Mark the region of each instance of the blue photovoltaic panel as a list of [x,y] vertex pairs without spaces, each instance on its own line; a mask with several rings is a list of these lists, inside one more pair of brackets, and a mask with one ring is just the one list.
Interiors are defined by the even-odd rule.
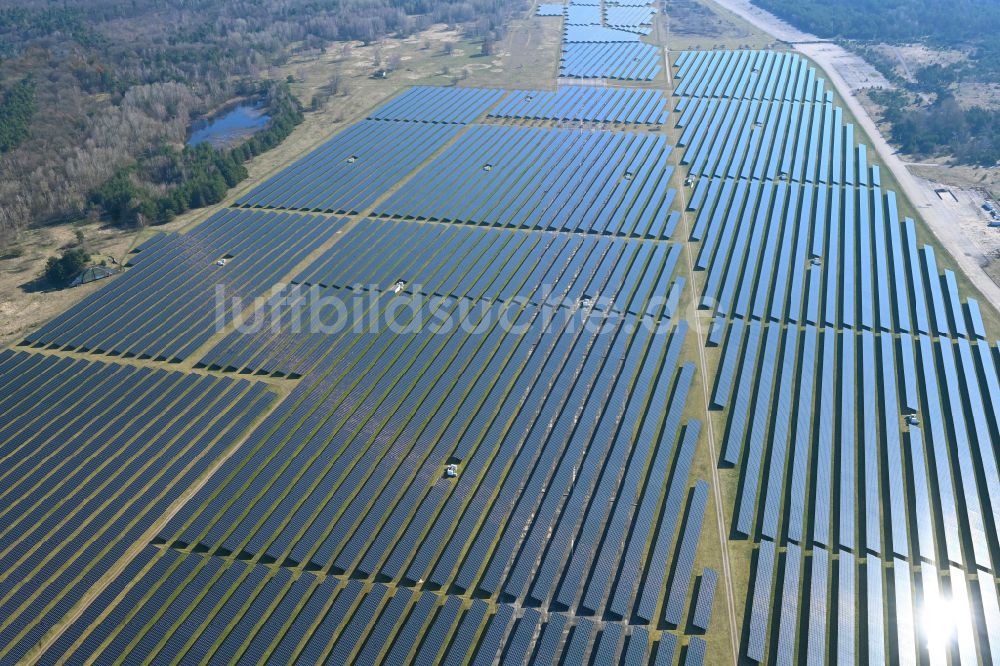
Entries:
[[710,624],[717,582],[717,573],[714,569],[706,568],[703,572],[699,582],[698,591],[693,607],[692,626],[703,631],[707,631]]
[[206,220],[189,233],[159,236],[139,249],[137,265],[27,337],[28,342],[85,351],[102,352],[162,360],[184,360],[234,319],[238,313],[251,307],[254,299],[265,294],[288,275],[294,267],[337,233],[344,221],[320,216],[227,209]]
[[752,660],[761,663],[765,661],[768,623],[772,602],[772,585],[775,561],[775,544],[766,540],[761,542],[758,551],[756,574],[752,589],[752,600],[748,625],[749,640],[747,651],[747,657]]
[[705,640],[699,637],[692,637],[689,642],[683,662],[684,666],[700,666],[704,663],[707,647]]
[[660,49],[653,45],[637,42],[593,43],[564,43],[560,67],[560,76],[576,78],[601,78],[648,81],[653,80],[660,71],[662,55]]
[[414,178],[376,207],[376,215],[496,226],[656,238],[665,238],[664,226],[675,194],[668,185],[672,170],[668,163],[670,148],[663,136],[530,127],[472,126],[462,137],[427,165]]
[[462,127],[456,124],[405,123],[367,120],[348,127],[314,151],[237,200],[236,205],[247,207],[286,209],[309,211],[355,213],[363,211],[400,180],[454,137]]
[[505,91],[494,89],[448,87],[428,87],[416,86],[408,89],[401,95],[373,111],[367,118],[371,120],[412,121],[434,123],[455,123],[462,124],[474,121],[503,96]]
[[660,91],[653,90],[577,85],[559,87],[555,92],[538,90],[514,91],[489,113],[490,117],[501,118],[540,119],[625,124],[663,124],[668,117],[667,100]]

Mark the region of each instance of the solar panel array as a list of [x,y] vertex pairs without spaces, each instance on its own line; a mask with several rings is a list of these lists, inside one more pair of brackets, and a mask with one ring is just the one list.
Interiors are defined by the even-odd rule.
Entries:
[[542,233],[530,235],[507,230],[445,225],[421,225],[392,221],[364,221],[293,280],[297,283],[330,287],[351,288],[359,286],[380,291],[392,291],[399,280],[405,283],[398,291],[434,295],[579,307],[584,300],[599,311],[661,316],[655,299],[669,294],[672,277],[680,254],[679,245],[659,244],[647,251],[639,244],[615,238]]
[[650,0],[635,0],[626,3],[591,0],[586,2],[572,2],[565,6],[545,4],[539,6],[537,15],[551,17],[564,16],[560,77],[572,78],[614,79],[632,81],[653,81],[662,69],[662,49],[640,39],[650,33],[656,10]]
[[508,118],[631,124],[665,124],[668,113],[666,97],[658,90],[619,88],[575,85],[559,87],[556,91],[528,91],[513,93],[489,113],[490,118]]
[[[256,211],[227,210],[217,214],[188,234],[161,234],[141,247],[132,260],[135,267],[25,338],[27,344],[52,348],[170,361],[186,360],[210,339],[233,310],[235,296],[245,304],[265,294],[307,256],[336,236],[343,222],[326,217]],[[223,309],[216,304],[219,292],[227,296]]]
[[[672,280],[681,251],[678,245],[660,245],[650,248],[630,241],[548,234],[529,235],[510,231],[396,222],[365,221],[294,279],[303,286],[276,294],[253,334],[235,329],[201,360],[202,365],[233,370],[247,369],[265,373],[303,375],[318,364],[331,343],[331,336],[297,330],[293,310],[312,312],[311,302],[334,296],[344,299],[346,290],[360,288],[374,292],[368,308],[397,294],[434,298],[461,299],[461,307],[476,307],[472,302],[481,300],[569,309],[582,307],[608,313],[628,313],[652,318],[673,317],[683,280]],[[328,330],[345,324],[353,327],[361,317],[330,306],[316,316]]]
[[669,238],[673,225],[668,210],[675,194],[668,184],[673,169],[667,165],[670,148],[663,137],[641,134],[485,125],[470,127],[458,140],[374,209],[377,215],[543,230],[583,232],[653,238]]
[[[1000,654],[1000,631],[994,561],[1000,480],[993,443],[1000,441],[1000,380],[997,348],[989,345],[978,302],[961,298],[955,273],[940,268],[933,248],[919,243],[916,223],[901,218],[895,194],[882,190],[880,175],[814,70],[801,57],[785,52],[686,52],[677,59],[679,112],[691,188],[688,206],[697,215],[690,239],[700,243],[695,269],[705,271],[700,306],[716,313],[708,344],[718,349],[719,371],[713,383],[712,406],[727,413],[719,464],[739,470],[731,530],[756,546],[743,630],[742,657],[761,663],[918,663],[944,663],[952,650],[961,663],[987,662]],[[925,618],[944,602],[950,610],[930,627]]]
[[432,123],[450,123],[465,124],[475,121],[504,95],[504,91],[496,89],[447,87],[418,87],[409,88],[402,94],[375,110],[367,118],[372,120],[414,121]]
[[662,54],[659,48],[643,43],[617,42],[613,43],[566,43],[563,48],[561,70],[561,76],[572,78],[607,78],[629,80],[653,80],[662,69],[661,62]]
[[[494,315],[510,306],[496,306],[467,315],[487,333],[372,330],[344,334],[322,360],[323,372],[309,374],[209,481],[170,521],[160,535],[170,549],[143,553],[132,568],[151,567],[130,590],[124,581],[106,591],[80,621],[58,640],[51,655],[126,655],[137,660],[163,655],[225,655],[250,661],[301,659],[342,663],[367,654],[367,660],[456,659],[475,653],[476,664],[500,654],[505,663],[591,653],[602,663],[620,658],[636,664],[659,653],[655,638],[627,618],[653,623],[666,594],[672,608],[689,595],[705,500],[704,484],[688,499],[688,480],[700,427],[681,419],[695,367],[679,362],[687,324],[635,327],[636,320],[578,310],[562,320],[549,320],[539,308],[517,309],[509,332]],[[490,604],[427,591],[425,580],[438,590],[462,589],[498,598]],[[618,622],[597,622],[557,608],[619,618]],[[454,462],[463,469],[456,481],[442,475],[443,465]],[[516,609],[514,599],[552,606],[552,610]],[[597,548],[602,543],[623,543],[620,550]],[[398,582],[364,585],[358,578]],[[192,549],[215,556],[177,554]],[[672,655],[676,635],[665,639]]]
[[382,194],[455,137],[462,127],[455,123],[440,124],[367,120],[352,125],[306,156],[237,200],[237,206],[323,212],[344,214],[361,212],[370,207]]
[[[88,576],[57,588],[66,600],[11,643],[22,657],[63,617],[42,661],[422,663],[674,663],[699,663],[706,647],[688,618],[707,614],[700,562],[709,494],[695,477],[702,423],[687,416],[688,396],[697,385],[686,323],[678,316],[686,282],[676,276],[682,246],[669,242],[681,218],[670,187],[669,144],[659,134],[517,126],[528,112],[549,120],[579,110],[591,122],[643,125],[663,122],[667,103],[656,91],[579,88],[551,94],[551,110],[511,109],[504,123],[475,124],[503,103],[506,91],[425,88],[401,94],[190,232],[155,236],[131,256],[129,270],[26,342],[48,349],[0,356],[0,369],[41,358],[60,367],[92,367],[110,402],[93,403],[109,434],[84,428],[73,435],[106,453],[60,444],[83,462],[60,491],[72,499],[104,480],[88,471],[103,464],[112,475],[150,475],[162,485],[116,499],[141,520],[111,504],[84,515],[101,535],[128,530],[112,550],[72,549]],[[85,382],[59,382],[68,397],[22,405],[60,425],[79,416],[69,392],[100,395]],[[33,561],[17,554],[0,583],[26,587]],[[215,328],[217,284],[255,308],[226,305],[227,327]],[[34,619],[34,601],[14,595],[8,634]],[[22,492],[25,528],[36,538],[49,523]],[[45,452],[16,488],[56,476]],[[85,353],[141,357],[134,360],[75,361]],[[576,15],[602,16],[608,9],[597,2]],[[167,361],[182,362],[187,374],[159,368]],[[45,554],[64,548],[55,537]]]
[[[722,625],[712,556],[716,496],[698,475],[717,462],[733,482],[730,533],[752,551],[738,656],[755,662],[987,663],[1000,653],[1000,608],[993,560],[1000,551],[1000,470],[992,443],[1000,440],[1000,350],[989,343],[981,310],[905,217],[814,69],[793,53],[737,51],[680,54],[676,116],[686,182],[696,306],[713,311],[704,353],[719,366],[706,388],[718,417],[719,460],[707,461],[700,421],[689,417],[702,390],[681,305],[685,300],[669,144],[659,133],[625,126],[663,123],[667,103],[657,91],[578,86],[532,92],[422,87],[401,94],[191,232],[156,236],[131,257],[131,269],[26,340],[37,349],[0,353],[0,476],[6,520],[0,524],[0,663],[15,663],[48,636],[43,662],[314,663],[704,663]],[[607,78],[612,51],[652,48],[655,60],[620,62],[624,78],[659,63],[659,49],[640,40],[656,14],[642,1],[583,0],[560,8],[568,23],[563,53],[594,48],[588,68]],[[247,301],[267,295],[246,320],[215,329],[215,285]],[[927,631],[926,608],[948,608],[945,634]],[[550,127],[566,121],[618,124],[617,131]]]
[[560,17],[565,15],[566,9],[566,5],[559,3],[560,4],[546,3],[540,3],[537,8],[537,16],[544,17]]
[[656,10],[653,6],[619,6],[606,4],[604,8],[604,21],[606,25],[616,28],[636,32],[642,34],[649,34]]
[[3,500],[0,555],[0,663],[17,663],[106,574],[186,490],[267,410],[276,396],[263,385],[242,380],[37,354],[9,351],[0,353],[0,410],[5,415],[0,431],[0,496]]
[[[668,335],[669,325],[661,324],[656,335],[615,317],[585,328],[585,312],[549,322],[534,308],[517,314],[518,334],[508,334],[489,310],[469,315],[488,332],[473,335],[460,327],[447,336],[425,329],[399,336],[390,331],[346,336],[322,362],[330,373],[302,385],[226,466],[169,524],[161,536],[167,543],[358,576],[418,582],[485,593],[603,611],[606,607],[623,618],[637,601],[648,621],[661,587],[618,583],[612,596],[608,590],[620,565],[630,577],[639,569],[647,539],[661,520],[675,520],[681,508],[657,516],[658,483],[642,491],[645,455],[630,460],[631,434],[613,434],[635,414],[667,415],[646,420],[639,437],[664,479],[675,455],[680,461],[675,483],[680,504],[698,426],[680,421],[694,366],[677,367],[686,326]],[[612,543],[633,534],[623,553],[596,550],[600,536],[573,541],[588,500],[595,492],[610,498],[627,491],[634,498],[610,516]],[[442,477],[443,466],[454,462],[463,468],[457,482]],[[666,558],[674,529],[661,526]],[[575,583],[559,585],[561,572],[572,568]],[[606,500],[591,504],[593,511],[606,512],[612,507]],[[604,519],[585,522],[586,529],[603,530]],[[618,473],[600,476],[608,465]]]

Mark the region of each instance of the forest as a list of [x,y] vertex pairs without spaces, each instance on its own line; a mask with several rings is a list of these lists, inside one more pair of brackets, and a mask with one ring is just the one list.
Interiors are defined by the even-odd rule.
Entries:
[[[895,91],[873,91],[870,97],[884,109],[884,119],[892,124],[891,140],[905,152],[920,157],[948,157],[959,163],[993,166],[1000,160],[1000,112],[992,109],[962,106],[954,99],[957,84],[1000,84],[1000,4],[994,0],[846,0],[834,3],[811,0],[752,0],[756,4],[801,28],[824,38],[843,40],[886,76],[895,87]],[[912,81],[905,79],[894,70],[896,63],[873,46],[883,44],[922,44],[932,48],[966,51],[969,59],[952,64],[930,64],[914,72]]]
[[[156,224],[190,208],[217,201],[227,188],[245,176],[244,161],[281,141],[301,119],[302,110],[284,85],[267,80],[272,67],[283,65],[292,54],[323,48],[337,41],[358,40],[369,43],[388,36],[407,36],[440,22],[455,26],[470,38],[490,43],[500,38],[511,14],[524,7],[524,0],[305,0],[291,4],[283,0],[66,0],[56,3],[46,0],[0,1],[0,249],[14,240],[24,227],[102,217],[123,225]],[[271,121],[267,129],[231,151],[183,148],[191,121],[250,94],[265,98]]]
[[867,41],[888,42],[924,42],[934,45],[951,47],[957,44],[974,44],[988,47],[995,39],[995,33],[1000,24],[1000,5],[994,0],[839,0],[835,2],[820,0],[752,0],[755,4],[793,23],[800,28],[824,38],[843,38]]

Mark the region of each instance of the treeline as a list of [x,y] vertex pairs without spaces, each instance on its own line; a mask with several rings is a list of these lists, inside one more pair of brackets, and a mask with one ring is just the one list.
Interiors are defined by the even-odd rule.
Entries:
[[229,187],[233,187],[246,177],[246,169],[229,154],[204,143],[179,152],[172,148],[165,148],[158,154],[144,159],[134,166],[119,170],[113,177],[90,194],[90,202],[115,223],[124,226],[138,227],[167,222],[187,210],[214,204],[221,201]]
[[271,117],[267,127],[233,149],[218,149],[205,142],[179,150],[169,146],[164,146],[130,166],[119,170],[113,177],[90,193],[89,201],[102,215],[123,226],[136,227],[166,223],[181,213],[220,202],[229,190],[248,176],[244,162],[280,144],[303,119],[301,107],[284,82],[260,91],[241,89],[245,93],[265,93],[267,98],[267,110]]
[[963,109],[952,96],[943,93],[927,106],[916,106],[908,93],[896,91],[874,91],[870,94],[873,100],[884,108],[883,116],[891,125],[891,140],[905,153],[922,157],[951,156],[961,162],[989,166],[995,165],[1000,159],[1000,112],[978,108]]
[[36,110],[35,91],[35,83],[31,78],[27,78],[18,82],[3,94],[0,104],[0,153],[6,152],[20,145],[29,135],[30,122]]
[[995,32],[1000,25],[1000,4],[993,0],[841,0],[834,2],[827,0],[753,0],[754,4],[762,7],[801,28],[824,38],[842,38],[881,42],[928,42],[938,46],[949,46],[958,43],[986,44],[995,39]]

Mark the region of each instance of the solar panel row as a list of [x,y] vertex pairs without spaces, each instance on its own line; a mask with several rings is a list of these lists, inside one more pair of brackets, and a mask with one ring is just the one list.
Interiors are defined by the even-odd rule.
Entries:
[[413,121],[429,123],[453,123],[464,124],[472,122],[477,119],[505,95],[505,91],[496,89],[417,86],[408,89],[400,95],[375,110],[368,116],[369,120]]
[[667,100],[659,90],[637,89],[579,85],[561,86],[555,91],[530,90],[514,92],[488,113],[489,117],[500,118],[536,119],[631,124],[663,124],[667,118]]
[[[582,653],[599,663],[643,664],[652,652],[671,653],[678,637],[665,633],[659,641],[652,640],[645,629],[612,622],[598,623],[560,613],[542,613],[532,608],[523,609],[378,583],[369,584],[305,572],[293,576],[283,569],[147,546],[129,572],[136,574],[119,592],[120,600],[103,595],[86,617],[73,624],[47,658],[75,661],[121,659],[128,663],[174,661],[185,663],[248,663],[375,664],[488,663],[521,664],[556,664]],[[85,640],[79,637],[86,628],[91,629]],[[703,649],[692,642],[689,651]]]

